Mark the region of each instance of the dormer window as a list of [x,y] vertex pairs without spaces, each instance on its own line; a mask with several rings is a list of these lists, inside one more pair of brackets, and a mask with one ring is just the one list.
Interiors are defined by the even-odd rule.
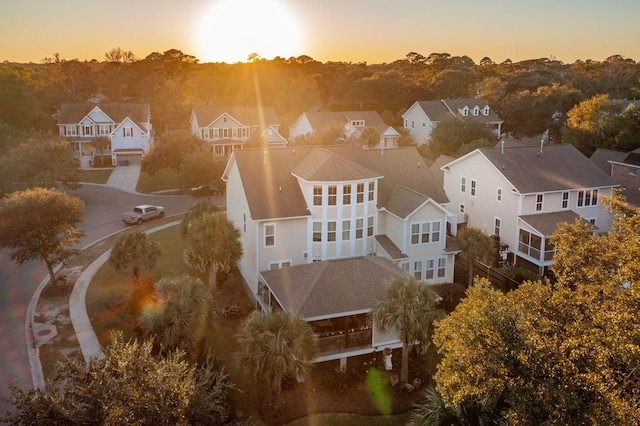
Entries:
[[365,125],[365,121],[363,120],[352,120],[351,123],[354,127],[364,127]]
[[476,105],[473,110],[473,116],[478,116],[479,112],[479,107]]
[[464,106],[464,108],[462,110],[462,115],[464,116],[468,116],[469,112],[469,110],[468,106]]
[[485,106],[483,110],[483,114],[484,116],[488,116],[489,114],[489,106]]

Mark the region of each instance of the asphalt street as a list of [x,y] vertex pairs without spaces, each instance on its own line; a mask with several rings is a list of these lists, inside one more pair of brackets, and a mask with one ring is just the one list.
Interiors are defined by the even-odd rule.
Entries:
[[[35,290],[48,273],[42,262],[30,261],[18,266],[9,259],[10,250],[0,250],[0,398],[5,398],[9,396],[8,384],[12,382],[23,388],[33,387],[30,365],[25,340],[25,325],[27,308]],[[181,213],[198,200],[191,196],[159,196],[132,193],[100,185],[83,184],[80,189],[71,193],[80,197],[85,206],[85,221],[79,226],[86,234],[79,246],[81,248],[128,227],[121,219],[121,213],[130,209],[135,205],[144,203],[155,204],[165,207],[166,217]],[[0,401],[0,414],[13,408],[4,401]]]

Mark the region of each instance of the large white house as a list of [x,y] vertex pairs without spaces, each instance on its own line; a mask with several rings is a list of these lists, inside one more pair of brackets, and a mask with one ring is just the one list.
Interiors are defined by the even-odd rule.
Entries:
[[366,129],[373,129],[378,134],[380,138],[376,145],[368,146],[363,146],[363,148],[383,149],[397,147],[400,134],[391,126],[387,125],[376,111],[337,111],[335,112],[305,112],[299,116],[289,130],[289,139],[292,140],[298,137],[312,133],[331,126],[342,129],[344,137],[356,139],[360,138]]
[[417,101],[404,113],[402,117],[404,121],[403,127],[407,131],[414,137],[415,142],[419,145],[429,143],[432,130],[436,127],[439,122],[450,116],[459,117],[468,117],[484,123],[492,129],[498,139],[500,135],[502,121],[498,116],[489,106],[484,100],[472,98],[461,98],[457,99],[445,99],[430,101]]
[[58,113],[58,125],[60,136],[69,141],[77,156],[102,154],[92,147],[92,143],[96,137],[107,137],[110,141],[110,147],[105,150],[103,154],[111,154],[112,165],[139,164],[143,154],[148,151],[153,141],[150,108],[147,104],[109,103],[64,103]]
[[601,197],[612,195],[612,188],[618,186],[609,176],[570,144],[563,145],[503,147],[477,149],[443,166],[445,191],[449,200],[448,209],[456,214],[458,222],[482,229],[489,235],[494,235],[501,242],[504,259],[542,274],[553,262],[554,248],[547,239],[561,222],[573,223],[577,219],[588,221],[597,233],[607,232],[611,226],[611,214],[601,207]]
[[203,139],[212,145],[214,154],[228,156],[236,149],[242,148],[251,137],[259,137],[262,144],[269,147],[283,147],[287,145],[287,141],[279,132],[279,122],[275,111],[272,107],[226,106],[220,107],[194,107],[191,114],[190,121],[192,133]]
[[[263,310],[282,309],[302,314],[321,335],[321,352],[318,361],[340,359],[345,362],[347,357],[369,352],[374,348],[399,347],[400,343],[395,335],[390,336],[376,331],[369,314],[374,300],[384,297],[384,282],[394,276],[409,274],[425,284],[453,282],[455,250],[447,236],[448,223],[453,217],[441,204],[449,201],[415,148],[402,148],[391,150],[362,150],[347,146],[302,147],[273,150],[242,149],[232,153],[223,177],[227,185],[227,216],[239,228],[244,252],[238,266],[257,305]],[[344,337],[330,340],[322,340],[334,336],[324,332]],[[365,334],[351,335],[356,328]]]

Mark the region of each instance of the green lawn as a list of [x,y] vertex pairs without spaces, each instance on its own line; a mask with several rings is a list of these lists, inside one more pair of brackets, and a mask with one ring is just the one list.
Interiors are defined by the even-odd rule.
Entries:
[[111,174],[112,170],[80,170],[80,182],[94,183],[101,184],[106,184]]
[[152,193],[158,191],[164,191],[178,189],[180,188],[180,186],[177,173],[168,169],[163,169],[152,176],[146,173],[141,173],[136,189],[136,191],[143,193]]

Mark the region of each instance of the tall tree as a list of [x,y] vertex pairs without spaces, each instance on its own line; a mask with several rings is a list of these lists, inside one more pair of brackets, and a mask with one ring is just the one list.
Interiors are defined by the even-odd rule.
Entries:
[[62,362],[54,378],[42,389],[23,390],[11,384],[11,402],[17,410],[0,416],[0,421],[18,425],[96,425],[119,424],[152,425],[177,425],[198,424],[221,425],[228,421],[229,412],[227,397],[230,386],[224,373],[214,369],[212,357],[201,366],[190,366],[183,352],[177,351],[158,357],[154,356],[152,342],[124,342],[121,334],[116,334],[105,350],[103,358],[92,358],[87,366],[74,358],[68,358]]
[[255,380],[260,382],[265,381],[267,385],[269,398],[276,410],[281,406],[280,393],[282,385],[282,379],[287,375],[294,377],[306,377],[310,372],[312,361],[317,356],[317,337],[308,323],[301,317],[282,311],[275,311],[268,313],[254,311],[245,322],[238,336],[240,351],[237,356],[236,361],[239,365],[246,369]]
[[112,266],[117,270],[122,270],[131,267],[135,285],[139,284],[141,273],[152,268],[156,264],[161,253],[161,249],[159,243],[151,240],[145,232],[141,231],[133,231],[119,236],[115,242],[110,254],[109,261]]
[[439,317],[441,313],[435,309],[435,302],[436,296],[427,285],[418,283],[413,277],[407,277],[394,279],[387,284],[385,298],[374,305],[373,316],[375,323],[382,332],[397,331],[402,343],[402,356],[400,380],[405,384],[408,380],[408,365],[409,351],[416,343],[429,345],[433,321]]
[[450,116],[439,122],[430,135],[429,153],[431,158],[436,158],[441,155],[453,156],[460,152],[464,147],[478,141],[485,141],[484,146],[493,146],[497,142],[497,138],[485,124],[469,117],[458,117]]
[[190,153],[206,150],[206,143],[201,139],[189,131],[183,130],[175,130],[167,133],[157,138],[147,154],[144,157],[141,164],[141,171],[150,175],[153,175],[163,169],[168,168],[176,172],[180,171],[185,157]]
[[178,176],[179,181],[182,187],[189,188],[205,185],[216,185],[220,188],[224,183],[221,178],[224,172],[226,164],[226,158],[218,156],[214,157],[210,148],[186,154],[183,159]]
[[461,250],[461,256],[465,258],[469,263],[468,282],[468,286],[471,286],[473,282],[473,268],[474,262],[479,261],[489,265],[495,259],[496,253],[495,241],[488,235],[478,228],[468,226],[463,228],[458,232],[457,239],[458,244]]
[[184,258],[186,263],[204,275],[208,283],[211,294],[215,296],[217,274],[219,270],[229,271],[242,255],[242,246],[239,239],[240,232],[227,217],[225,213],[206,213],[191,222],[185,237],[185,245]]
[[0,247],[13,249],[9,258],[19,264],[31,259],[40,259],[46,263],[52,285],[56,284],[54,268],[58,263],[64,263],[78,252],[72,246],[79,242],[85,232],[75,227],[83,221],[83,206],[80,199],[58,191],[40,188],[36,188],[23,191],[14,192],[0,201]]
[[163,278],[154,284],[153,303],[143,307],[139,320],[146,336],[152,337],[164,352],[179,349],[183,350],[194,360],[198,359],[203,344],[210,320],[207,289],[203,282],[197,278],[185,274]]
[[97,149],[100,155],[100,166],[104,166],[104,152],[107,148],[111,148],[111,140],[104,136],[99,136],[94,138],[91,143],[93,148]]

